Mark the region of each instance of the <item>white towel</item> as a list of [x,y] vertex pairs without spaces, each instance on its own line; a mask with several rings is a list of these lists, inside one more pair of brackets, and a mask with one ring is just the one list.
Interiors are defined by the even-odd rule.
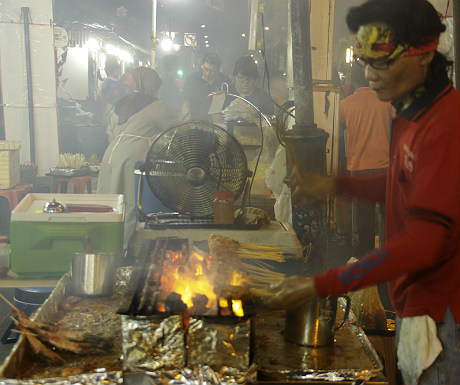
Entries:
[[435,321],[427,315],[422,316],[402,318],[397,351],[398,362],[398,366],[401,371],[405,385],[414,385],[418,384],[419,378],[423,371],[431,365],[436,359],[442,350],[442,346],[437,336],[437,329]]

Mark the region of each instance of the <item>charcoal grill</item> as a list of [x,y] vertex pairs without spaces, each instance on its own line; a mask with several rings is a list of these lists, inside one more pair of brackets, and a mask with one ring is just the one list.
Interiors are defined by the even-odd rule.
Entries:
[[[220,370],[225,366],[230,366],[244,372],[249,368],[250,335],[251,315],[255,313],[249,301],[243,304],[244,316],[240,317],[234,314],[231,304],[231,299],[227,299],[228,307],[222,308],[217,297],[215,310],[204,306],[199,306],[194,302],[193,307],[188,308],[180,294],[173,291],[168,293],[162,281],[163,275],[168,274],[165,269],[173,260],[189,262],[190,250],[187,239],[167,237],[145,242],[140,259],[133,272],[125,300],[119,311],[122,315],[124,370],[168,370],[189,367],[195,368],[205,364],[211,366],[216,370]],[[194,295],[206,305],[213,293],[207,293],[207,299],[204,294]],[[185,269],[186,264],[179,263],[176,270]]]
[[[190,257],[189,239],[173,237],[161,237],[153,240],[149,240],[145,241],[141,251],[130,281],[128,293],[119,311],[120,314],[135,316],[156,316],[178,314],[185,313],[210,320],[218,320],[223,317],[232,318],[242,318],[235,315],[231,305],[232,298],[225,298],[229,306],[224,308],[220,304],[220,298],[216,297],[216,301],[215,314],[209,314],[213,309],[207,308],[207,311],[194,313],[192,308],[187,310],[187,305],[183,302],[181,296],[177,293],[171,292],[165,297],[165,292],[162,293],[161,280],[168,252],[180,256],[185,263],[178,265],[178,269],[185,265]],[[255,314],[255,307],[251,300],[245,300],[242,304],[245,317],[249,317]],[[159,310],[159,300],[163,299],[165,309],[163,311]],[[208,297],[214,295],[214,293],[205,293]],[[198,303],[200,300],[200,296],[196,295]],[[198,304],[195,308],[199,308]]]

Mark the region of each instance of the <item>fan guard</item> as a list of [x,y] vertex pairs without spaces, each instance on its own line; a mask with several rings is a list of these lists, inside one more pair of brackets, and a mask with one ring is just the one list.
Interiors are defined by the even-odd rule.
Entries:
[[175,126],[161,133],[151,145],[147,154],[145,165],[146,178],[150,188],[159,201],[171,210],[194,217],[210,216],[213,212],[214,193],[218,191],[232,191],[236,200],[240,196],[249,175],[247,161],[243,148],[235,138],[224,129],[209,122],[201,121],[192,121]]

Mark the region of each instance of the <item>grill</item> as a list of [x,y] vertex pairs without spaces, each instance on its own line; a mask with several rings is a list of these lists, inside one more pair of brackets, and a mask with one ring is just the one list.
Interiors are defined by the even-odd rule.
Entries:
[[254,307],[250,301],[235,301],[230,298],[218,298],[213,289],[217,283],[226,277],[230,280],[233,272],[227,268],[223,268],[215,258],[191,250],[187,239],[165,237],[145,243],[139,262],[133,272],[125,302],[120,309],[122,316],[124,370],[146,370],[196,368],[207,365],[218,371],[229,366],[244,373],[249,367],[251,317],[254,313]]

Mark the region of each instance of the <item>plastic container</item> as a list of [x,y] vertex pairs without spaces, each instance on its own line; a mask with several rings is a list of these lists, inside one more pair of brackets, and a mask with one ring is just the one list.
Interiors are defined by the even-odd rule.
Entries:
[[[10,239],[11,251],[11,270],[20,277],[31,278],[56,277],[70,270],[71,261],[75,252],[87,252],[85,236],[89,236],[94,253],[102,252],[119,254],[121,264],[123,241],[123,215],[124,209],[123,195],[115,194],[39,194],[33,193],[27,195],[11,213]],[[43,212],[44,205],[54,199],[63,204],[107,205],[112,207],[113,212],[79,212],[47,213]]]
[[143,188],[142,207],[145,214],[154,213],[168,213],[173,211],[171,210],[159,202],[159,201],[153,193],[149,186],[145,173],[146,172],[142,173],[140,170],[145,162],[140,160],[135,163],[134,175],[135,173],[135,182],[136,204],[136,217],[139,222],[140,215],[139,210],[137,206],[139,182],[141,174],[143,179]]
[[19,154],[20,146],[19,142],[11,141],[0,141],[0,189],[8,189],[12,188],[20,183],[20,164],[19,162],[20,158]]
[[216,192],[214,202],[214,224],[234,224],[234,201],[233,192],[225,191],[220,192]]

